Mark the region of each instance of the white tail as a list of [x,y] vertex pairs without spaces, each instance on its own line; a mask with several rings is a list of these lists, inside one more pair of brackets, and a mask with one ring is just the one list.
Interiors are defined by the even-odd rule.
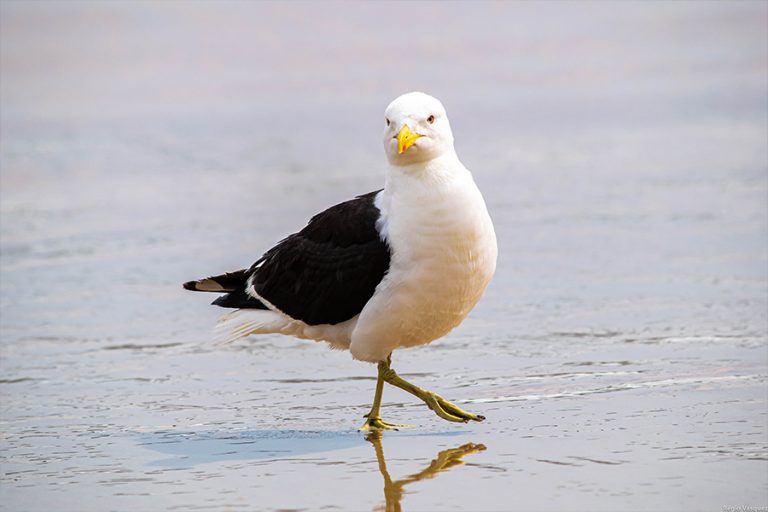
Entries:
[[219,345],[229,343],[252,334],[281,332],[289,322],[284,316],[269,310],[244,309],[242,310],[236,310],[221,317],[214,329],[214,343]]

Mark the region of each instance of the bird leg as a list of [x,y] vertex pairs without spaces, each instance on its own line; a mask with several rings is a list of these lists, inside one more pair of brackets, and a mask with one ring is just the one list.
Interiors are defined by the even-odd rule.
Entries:
[[405,391],[410,393],[424,401],[427,406],[443,419],[454,422],[483,421],[486,417],[467,412],[433,392],[428,391],[410,383],[402,378],[390,367],[391,363],[391,354],[386,361],[379,362],[379,382],[383,378],[384,381]]
[[378,431],[392,429],[396,430],[402,427],[408,427],[408,425],[395,424],[383,421],[380,415],[380,409],[383,392],[384,382],[384,373],[388,368],[388,363],[380,362],[378,365],[378,373],[377,384],[373,404],[371,410],[366,416],[367,419],[360,430],[367,431]]

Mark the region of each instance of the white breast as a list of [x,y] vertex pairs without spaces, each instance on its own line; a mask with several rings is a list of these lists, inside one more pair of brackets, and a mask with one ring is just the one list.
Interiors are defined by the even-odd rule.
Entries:
[[350,350],[355,358],[370,361],[381,361],[394,349],[428,343],[446,334],[460,323],[480,299],[495,270],[497,251],[495,234],[484,201],[470,174],[454,157],[453,162],[435,162],[421,174],[401,168],[392,169],[387,177],[387,186],[377,199],[377,205],[382,211],[380,228],[391,248],[390,270],[360,315],[352,336]]

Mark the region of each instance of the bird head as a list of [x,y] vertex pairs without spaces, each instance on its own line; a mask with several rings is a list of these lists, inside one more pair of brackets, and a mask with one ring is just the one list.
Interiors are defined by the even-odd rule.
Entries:
[[453,136],[445,110],[441,102],[432,96],[419,92],[412,92],[401,95],[391,102],[385,112],[384,148],[390,163],[397,166],[403,166],[428,161],[453,150]]

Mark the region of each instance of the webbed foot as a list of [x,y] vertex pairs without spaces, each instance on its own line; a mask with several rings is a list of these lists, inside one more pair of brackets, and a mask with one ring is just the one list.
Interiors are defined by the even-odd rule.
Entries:
[[390,423],[383,420],[378,416],[374,416],[366,415],[367,418],[365,422],[359,429],[361,431],[371,431],[394,430],[398,430],[401,428],[405,428],[412,427],[412,425]]
[[462,422],[466,423],[470,421],[474,421],[481,422],[486,419],[484,416],[471,413],[464,410],[438,395],[427,391],[416,395],[424,401],[429,408],[442,418],[454,422]]

